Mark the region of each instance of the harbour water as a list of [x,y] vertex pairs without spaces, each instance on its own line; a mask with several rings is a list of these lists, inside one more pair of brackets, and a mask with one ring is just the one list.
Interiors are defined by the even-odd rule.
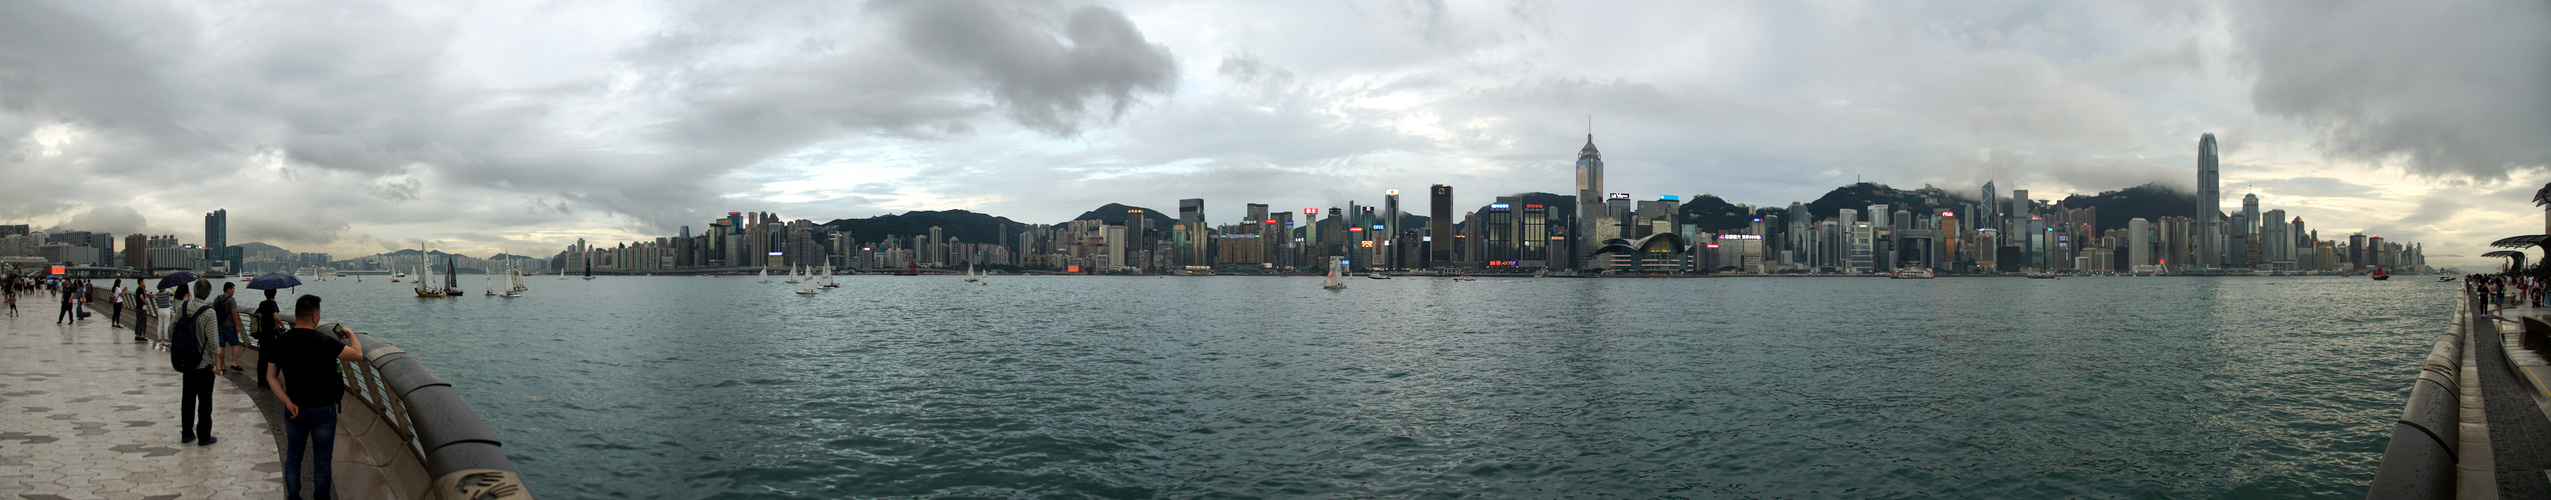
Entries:
[[1343,293],[1318,290],[1318,278],[996,277],[985,287],[946,277],[845,276],[842,288],[807,297],[748,277],[535,277],[526,298],[484,297],[470,275],[465,299],[419,299],[381,277],[313,283],[298,290],[328,297],[329,316],[396,342],[457,384],[543,498],[827,498],[853,496],[1244,497],[1618,494],[1627,496],[2060,498],[2361,496],[2426,347],[2448,324],[2454,283],[2333,277],[1956,279],[1353,279]]

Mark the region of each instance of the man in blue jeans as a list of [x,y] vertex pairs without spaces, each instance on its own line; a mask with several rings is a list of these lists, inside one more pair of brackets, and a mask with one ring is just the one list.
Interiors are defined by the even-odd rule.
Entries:
[[277,337],[274,345],[264,352],[274,360],[264,375],[269,389],[284,404],[288,417],[285,427],[288,445],[283,466],[288,498],[300,499],[300,481],[305,445],[313,456],[314,498],[332,498],[332,455],[339,403],[344,389],[337,361],[365,361],[360,341],[339,325],[333,335],[319,332],[321,297],[303,294],[296,302],[293,327]]

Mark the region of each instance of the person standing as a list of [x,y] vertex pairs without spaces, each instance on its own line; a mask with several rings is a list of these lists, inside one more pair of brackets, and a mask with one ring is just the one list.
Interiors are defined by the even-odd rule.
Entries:
[[17,305],[18,295],[18,280],[15,278],[11,278],[5,281],[0,281],[0,295],[5,295],[5,304],[8,317],[15,317],[19,316]]
[[217,327],[211,306],[202,299],[210,296],[211,285],[203,281],[196,281],[191,301],[184,293],[179,295],[180,301],[176,309],[183,312],[177,321],[186,322],[185,326],[176,326],[168,329],[171,336],[190,335],[194,341],[192,346],[173,342],[172,349],[195,348],[197,355],[192,368],[182,369],[181,443],[193,442],[204,447],[217,443],[218,439],[212,435],[210,417],[212,410],[211,396],[215,374],[215,363],[219,355],[216,333]]
[[[285,323],[281,318],[279,306],[275,299],[278,290],[265,289],[263,299],[252,314],[252,328],[250,336],[259,341],[261,348],[276,345],[277,337],[283,332]],[[265,384],[264,375],[272,364],[272,356],[261,356],[253,373],[259,386]]]
[[150,305],[149,295],[138,279],[132,291],[132,301],[135,318],[135,323],[133,328],[134,342],[147,342],[146,332],[152,323],[152,317],[149,313],[154,309]]
[[365,361],[362,345],[348,330],[339,325],[331,335],[318,331],[322,299],[315,295],[303,295],[297,299],[293,323],[260,358],[273,357],[273,365],[265,368],[266,386],[287,409],[286,433],[287,448],[283,465],[288,498],[299,499],[300,472],[307,447],[313,474],[314,498],[332,498],[332,454],[337,422],[337,406],[343,395],[343,380],[338,370],[338,361]]
[[73,309],[76,307],[76,298],[74,294],[68,292],[69,286],[65,285],[60,288],[64,291],[58,294],[61,300],[60,305],[60,311],[57,317],[57,324],[70,324],[77,319]]
[[111,328],[123,328],[122,322],[125,302],[123,280],[119,279],[113,283],[110,293],[114,306],[110,320]]
[[233,372],[240,372],[243,368],[239,365],[241,344],[240,337],[240,323],[235,296],[236,282],[225,282],[222,286],[222,293],[213,300],[214,313],[218,316],[216,320],[222,355],[215,367]]

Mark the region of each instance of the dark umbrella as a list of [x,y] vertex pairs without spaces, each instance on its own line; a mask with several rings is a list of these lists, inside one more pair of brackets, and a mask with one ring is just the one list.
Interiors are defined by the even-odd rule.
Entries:
[[196,281],[197,277],[193,273],[180,271],[163,277],[158,283],[156,289],[166,289],[187,284]]
[[303,283],[294,276],[288,273],[276,272],[271,272],[256,277],[250,280],[246,288],[257,290],[276,290],[296,287]]

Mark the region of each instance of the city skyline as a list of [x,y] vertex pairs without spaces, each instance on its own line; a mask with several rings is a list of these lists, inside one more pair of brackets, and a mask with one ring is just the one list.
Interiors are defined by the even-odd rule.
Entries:
[[[425,242],[458,252],[546,255],[574,241],[641,241],[733,211],[777,212],[822,220],[951,208],[1053,223],[1109,201],[1160,208],[1198,197],[1216,225],[1238,218],[1243,203],[1334,208],[1439,184],[1455,187],[1461,211],[1519,192],[1568,193],[1588,115],[1603,152],[1610,192],[1715,196],[1760,207],[1782,206],[1856,180],[1967,191],[1987,180],[2049,200],[2155,182],[2195,193],[2198,161],[2187,138],[2213,133],[2222,139],[2220,192],[2305,216],[2328,237],[2358,231],[2429,244],[2436,264],[2487,269],[2486,241],[2534,231],[2528,195],[2544,174],[2551,123],[2543,48],[2538,4],[2260,6],[2241,2],[2132,6],[1983,7],[1767,4],[1527,5],[1518,9],[1351,4],[1285,9],[1253,5],[885,3],[747,12],[661,11],[626,6],[456,7],[344,3],[322,24],[290,5],[243,11],[166,8],[146,3],[0,5],[0,70],[31,83],[0,87],[0,136],[12,141],[0,223],[200,239],[198,215],[236,209],[228,238],[352,256]],[[577,40],[543,34],[546,19],[591,19]],[[2304,45],[2338,32],[2346,47]],[[2427,37],[2446,28],[2474,37]]]

